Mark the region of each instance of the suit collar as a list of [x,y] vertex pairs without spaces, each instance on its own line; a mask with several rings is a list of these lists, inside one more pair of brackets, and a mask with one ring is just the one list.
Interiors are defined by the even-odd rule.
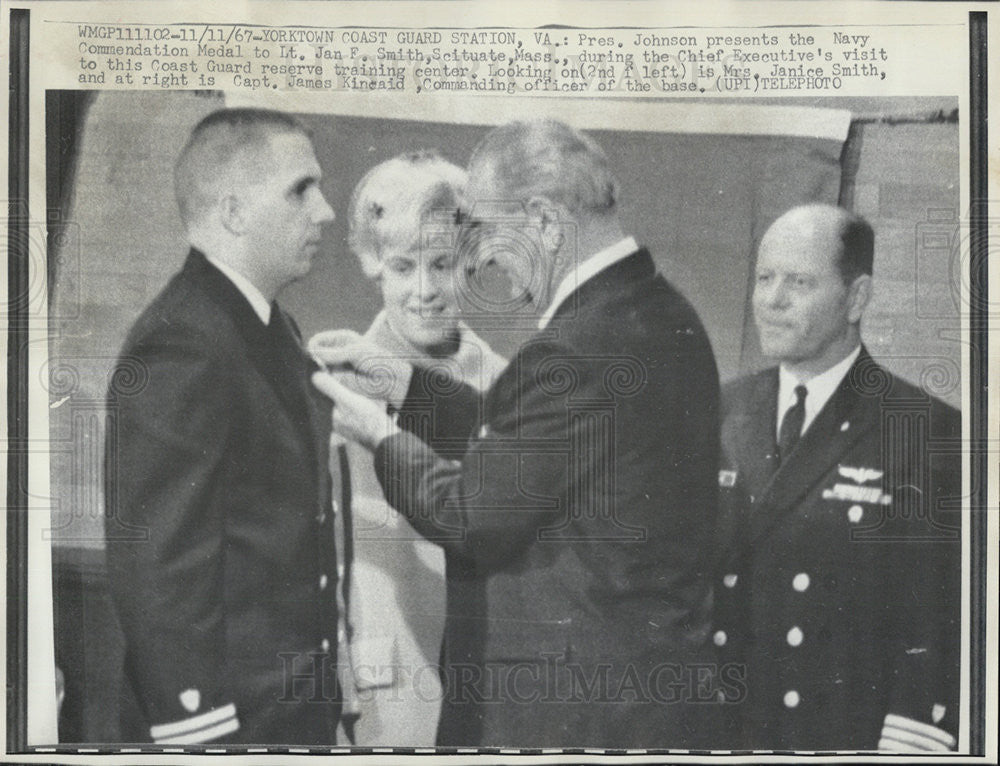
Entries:
[[871,358],[863,345],[860,354],[834,393],[800,440],[792,454],[785,460],[766,486],[751,520],[749,539],[753,540],[765,533],[781,518],[796,508],[796,503],[816,485],[851,447],[879,425],[881,395],[891,387],[892,377]]
[[590,279],[605,269],[633,253],[639,248],[633,237],[627,237],[612,245],[591,255],[573,268],[563,279],[553,294],[551,303],[539,320],[538,327],[541,330],[545,328],[565,300]]
[[206,260],[232,282],[247,300],[264,325],[268,325],[271,317],[271,304],[248,278],[238,271],[220,260],[206,255]]
[[594,296],[604,294],[610,291],[621,290],[623,286],[635,281],[652,278],[656,273],[655,265],[650,254],[646,248],[640,248],[617,259],[580,284],[561,301],[551,316],[553,321],[576,316],[580,307]]
[[191,283],[195,289],[208,294],[214,303],[223,309],[232,319],[239,332],[255,347],[262,342],[265,326],[247,298],[231,279],[209,261],[201,251],[192,247],[181,272],[182,277]]
[[[207,328],[212,334],[219,333],[219,343],[231,342],[225,333],[233,331],[242,339],[248,359],[274,387],[276,393],[287,406],[303,414],[303,398],[311,398],[310,368],[315,366],[302,350],[293,346],[276,347],[275,339],[241,290],[198,249],[192,247],[180,275],[195,289],[202,292],[229,317],[233,330],[228,330],[221,325]],[[282,322],[290,336],[298,340],[298,331],[290,317],[279,308],[271,317],[272,323]]]
[[796,401],[795,388],[800,385],[806,386],[807,392],[805,403],[805,417],[803,433],[807,431],[812,422],[836,391],[855,362],[860,352],[860,344],[840,361],[821,373],[803,381],[788,371],[784,364],[779,367],[778,404],[775,423],[775,434],[780,427],[780,421],[784,414]]

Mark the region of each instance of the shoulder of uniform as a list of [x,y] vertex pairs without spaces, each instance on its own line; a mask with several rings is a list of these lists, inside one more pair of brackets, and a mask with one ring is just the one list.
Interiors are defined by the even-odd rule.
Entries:
[[929,393],[923,388],[907,381],[899,376],[886,372],[892,382],[891,394],[893,398],[913,400],[929,400],[931,411],[931,417],[937,422],[953,425],[957,428],[960,427],[960,411],[943,400]]

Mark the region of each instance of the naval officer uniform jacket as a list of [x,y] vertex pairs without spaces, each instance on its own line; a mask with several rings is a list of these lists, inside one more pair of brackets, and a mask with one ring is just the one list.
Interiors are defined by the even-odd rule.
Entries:
[[730,696],[743,730],[734,746],[760,749],[942,751],[956,747],[959,717],[960,551],[958,514],[961,483],[959,412],[887,372],[863,348],[837,388],[778,468],[775,452],[779,376],[777,367],[737,380],[724,388],[722,490],[724,538],[728,543],[716,583],[716,621],[713,638],[727,662],[739,665],[745,674],[745,694]]
[[337,570],[331,522],[331,481],[328,469],[329,407],[309,383],[309,365],[290,319],[273,303],[267,325],[242,287],[193,249],[184,266],[133,325],[112,378],[105,459],[108,519],[107,556],[112,597],[126,641],[122,719],[125,740],[177,745],[218,741],[308,745],[333,744],[340,706],[335,677],[337,610],[333,596]]

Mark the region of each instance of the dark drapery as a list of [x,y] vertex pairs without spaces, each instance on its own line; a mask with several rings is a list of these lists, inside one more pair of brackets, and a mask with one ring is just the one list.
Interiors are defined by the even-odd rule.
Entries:
[[54,288],[60,275],[58,266],[60,252],[64,250],[73,234],[73,228],[68,223],[70,206],[74,189],[74,182],[79,162],[80,142],[88,109],[96,96],[96,92],[49,90],[46,94],[46,196],[47,218],[46,236],[48,254],[47,271],[50,301],[55,292]]

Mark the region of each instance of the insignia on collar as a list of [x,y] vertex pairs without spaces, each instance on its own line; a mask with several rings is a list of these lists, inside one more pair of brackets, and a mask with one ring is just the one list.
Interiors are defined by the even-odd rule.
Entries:
[[823,489],[822,498],[826,500],[840,500],[858,503],[868,503],[886,505],[891,504],[891,497],[883,492],[877,487],[867,487],[850,484],[837,483],[831,488]]
[[726,470],[724,469],[719,471],[718,478],[719,487],[731,487],[735,486],[737,478],[737,472],[732,470]]
[[883,471],[871,468],[859,467],[854,467],[842,465],[838,465],[838,471],[841,476],[852,480],[859,484],[880,479],[883,475]]

